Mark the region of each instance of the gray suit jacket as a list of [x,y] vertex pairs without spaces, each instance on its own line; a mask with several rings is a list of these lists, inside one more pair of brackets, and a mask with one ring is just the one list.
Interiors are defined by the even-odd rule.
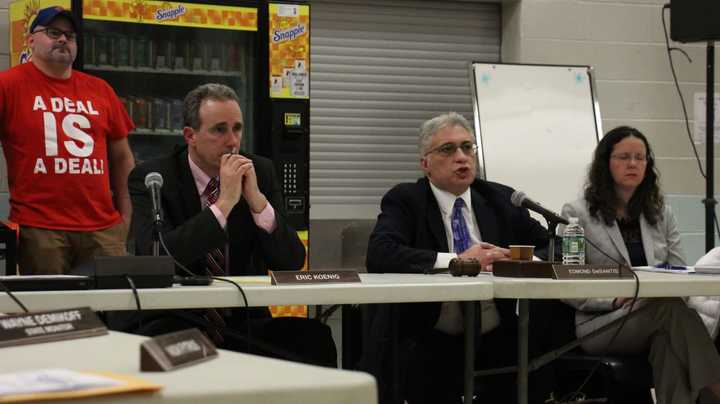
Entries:
[[[650,266],[662,263],[685,265],[685,256],[680,244],[680,237],[676,221],[670,207],[665,205],[662,217],[655,226],[650,225],[641,214],[640,220],[641,234],[645,255]],[[562,209],[562,217],[578,217],[580,225],[584,228],[586,238],[596,245],[604,252],[619,262],[623,262],[630,265],[629,254],[617,224],[613,222],[612,226],[608,226],[601,220],[590,216],[585,198],[565,204]],[[611,311],[613,298],[605,299],[575,299],[566,302],[584,312]],[[610,264],[615,263],[589,243],[586,243],[586,264]],[[585,317],[578,313],[578,317]],[[561,226],[560,231],[564,230]]]

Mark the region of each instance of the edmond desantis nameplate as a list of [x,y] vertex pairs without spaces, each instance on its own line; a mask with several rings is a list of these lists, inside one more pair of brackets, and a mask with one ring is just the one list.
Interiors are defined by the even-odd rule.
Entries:
[[622,279],[633,278],[633,274],[629,268],[625,266],[611,265],[561,265],[552,265],[554,273],[554,279]]
[[93,311],[88,307],[28,313],[19,315],[0,317],[0,347],[14,346],[93,336],[108,334],[108,330]]
[[291,284],[306,284],[329,283],[356,283],[361,281],[357,272],[350,270],[344,271],[270,271],[272,285]]

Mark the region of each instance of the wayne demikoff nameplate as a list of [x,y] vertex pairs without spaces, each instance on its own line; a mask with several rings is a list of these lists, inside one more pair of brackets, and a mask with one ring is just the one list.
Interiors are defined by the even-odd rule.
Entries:
[[0,317],[0,347],[14,346],[46,342],[95,336],[108,334],[108,330],[93,311],[88,307],[29,313]]

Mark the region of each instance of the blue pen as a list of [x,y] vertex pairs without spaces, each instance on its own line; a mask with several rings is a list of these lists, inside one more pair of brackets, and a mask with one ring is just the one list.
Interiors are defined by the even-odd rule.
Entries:
[[687,270],[687,267],[682,265],[674,265],[663,263],[655,265],[655,268],[665,269],[676,270]]

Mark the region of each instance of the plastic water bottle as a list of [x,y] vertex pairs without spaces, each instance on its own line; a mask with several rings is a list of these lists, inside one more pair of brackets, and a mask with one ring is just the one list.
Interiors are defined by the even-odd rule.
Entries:
[[568,265],[585,265],[585,247],[584,230],[580,225],[577,217],[571,217],[568,219],[569,223],[565,228],[562,237],[562,248],[563,264]]

